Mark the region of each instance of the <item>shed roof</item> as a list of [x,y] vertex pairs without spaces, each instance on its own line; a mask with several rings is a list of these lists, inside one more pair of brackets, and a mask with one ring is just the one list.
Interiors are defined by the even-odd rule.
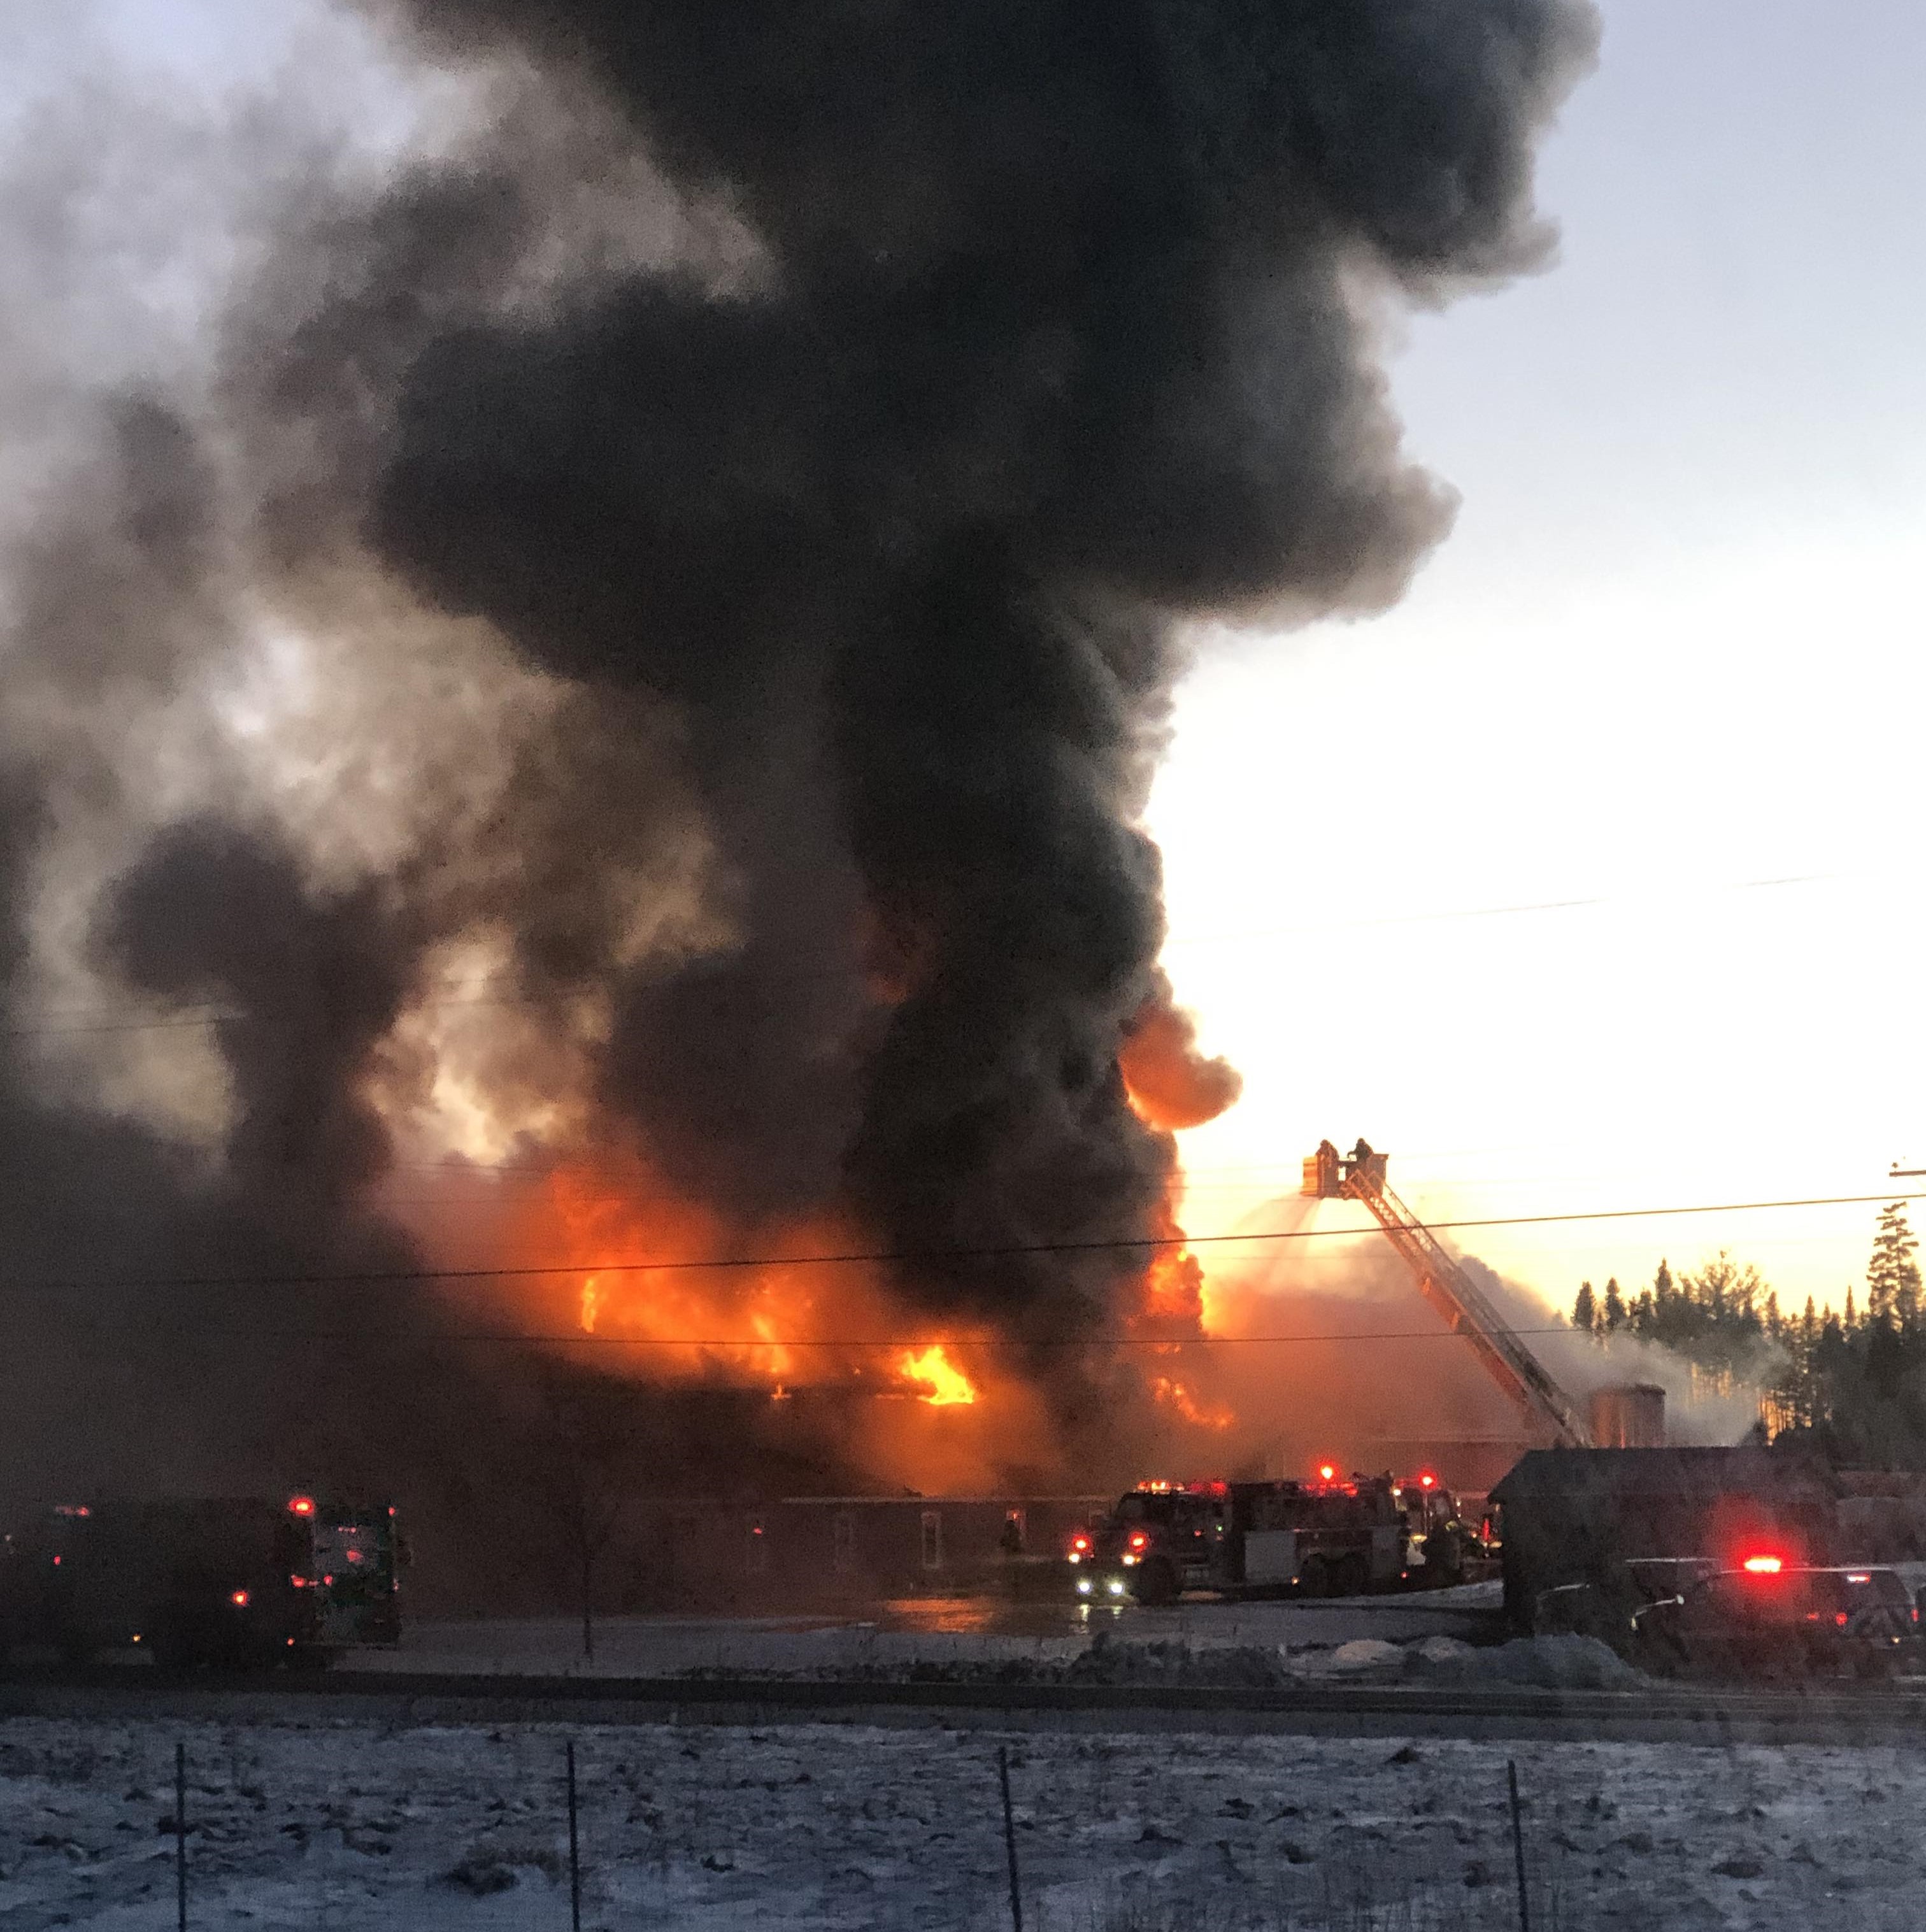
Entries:
[[1618,1497],[1706,1498],[1739,1492],[1831,1498],[1840,1494],[1840,1484],[1828,1466],[1812,1457],[1748,1447],[1587,1450],[1562,1448],[1528,1451],[1492,1491],[1493,1498],[1504,1504],[1540,1496],[1589,1495]]

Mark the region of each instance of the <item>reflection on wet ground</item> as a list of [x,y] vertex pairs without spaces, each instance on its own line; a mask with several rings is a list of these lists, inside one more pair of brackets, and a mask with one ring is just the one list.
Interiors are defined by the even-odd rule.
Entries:
[[872,1623],[880,1629],[950,1635],[988,1634],[1043,1637],[1087,1634],[1096,1627],[1114,1627],[1127,1614],[1126,1607],[1100,1608],[1073,1603],[1016,1602],[990,1596],[898,1599],[878,1605],[870,1615],[851,1620]]
[[1120,1636],[1194,1642],[1327,1642],[1369,1634],[1398,1640],[1436,1632],[1465,1635],[1466,1625],[1480,1628],[1494,1621],[1502,1608],[1501,1588],[1494,1582],[1444,1591],[1354,1599],[1283,1600],[1234,1602],[1192,1598],[1166,1608],[1150,1610],[1130,1602],[1112,1606],[1060,1602],[1019,1602],[992,1597],[922,1598],[894,1600],[842,1619],[846,1626],[866,1626],[884,1631],[955,1636],[1088,1639],[1102,1629]]

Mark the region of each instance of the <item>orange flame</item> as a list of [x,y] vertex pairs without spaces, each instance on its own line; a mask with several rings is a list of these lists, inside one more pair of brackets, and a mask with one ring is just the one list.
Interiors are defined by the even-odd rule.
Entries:
[[[855,1258],[874,1244],[828,1216],[812,1215],[753,1230],[674,1190],[640,1152],[604,1144],[520,1180],[514,1168],[476,1186],[473,1211],[422,1225],[422,1239],[452,1274],[474,1273],[491,1318],[611,1373],[658,1385],[697,1384],[757,1394],[773,1406],[788,1446],[926,1492],[980,1493],[1014,1467],[1051,1468],[1063,1450],[1058,1418],[1042,1379],[1010,1360],[996,1333],[931,1319],[905,1298],[888,1264]],[[1180,1251],[1160,1250],[1153,1342],[1196,1335],[1196,1263]],[[1142,1287],[1126,1322],[1146,1313]],[[1199,1385],[1186,1363],[1184,1378],[1193,1395]]]
[[1202,1268],[1196,1257],[1184,1243],[1184,1233],[1168,1201],[1156,1210],[1150,1232],[1160,1244],[1153,1250],[1144,1280],[1141,1303],[1126,1325],[1132,1334],[1147,1338],[1177,1340],[1195,1337],[1205,1332],[1203,1318],[1204,1283]]
[[827,1268],[784,1264],[782,1256],[844,1251],[859,1244],[833,1226],[796,1225],[768,1235],[770,1261],[734,1266],[742,1238],[699,1205],[665,1198],[642,1162],[604,1156],[594,1166],[569,1165],[550,1173],[520,1208],[511,1243],[518,1252],[578,1258],[582,1270],[565,1283],[573,1326],[584,1337],[658,1344],[622,1358],[647,1376],[761,1382],[776,1402],[790,1400],[799,1383],[868,1386],[879,1394],[912,1394],[932,1407],[970,1406],[982,1400],[976,1383],[954,1358],[961,1337],[943,1334],[884,1352],[844,1340],[901,1333],[904,1314],[884,1281],[856,1264]]
[[[513,1246],[534,1255],[579,1258],[584,1269],[569,1288],[575,1325],[584,1335],[660,1342],[636,1358],[650,1372],[681,1378],[728,1373],[778,1384],[792,1382],[805,1366],[824,1366],[789,1342],[814,1341],[837,1318],[818,1304],[824,1283],[774,1262],[765,1266],[692,1269],[677,1264],[707,1262],[735,1246],[729,1232],[700,1208],[662,1198],[658,1184],[639,1166],[618,1162],[596,1167],[566,1166],[550,1174],[521,1209]],[[781,1246],[806,1252],[825,1238],[803,1232],[779,1238]]]
[[1182,1382],[1161,1376],[1153,1378],[1151,1386],[1154,1398],[1191,1425],[1216,1432],[1228,1430],[1236,1420],[1234,1412],[1228,1407],[1207,1404]]
[[976,1390],[966,1376],[950,1361],[941,1343],[933,1343],[920,1352],[905,1353],[898,1367],[904,1379],[922,1385],[926,1392],[918,1399],[932,1406],[942,1406],[974,1404],[977,1400]]

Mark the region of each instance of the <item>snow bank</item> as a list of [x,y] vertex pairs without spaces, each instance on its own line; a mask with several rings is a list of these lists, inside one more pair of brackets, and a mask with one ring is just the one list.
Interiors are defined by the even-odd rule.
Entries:
[[1594,1636],[1557,1634],[1515,1640],[1496,1646],[1478,1648],[1445,1638],[1432,1638],[1410,1648],[1408,1665],[1414,1676],[1474,1680],[1560,1689],[1619,1689],[1631,1688],[1648,1681]]
[[1330,1655],[1328,1668],[1342,1675],[1396,1674],[1405,1668],[1406,1654],[1405,1647],[1383,1640],[1358,1639],[1339,1645]]

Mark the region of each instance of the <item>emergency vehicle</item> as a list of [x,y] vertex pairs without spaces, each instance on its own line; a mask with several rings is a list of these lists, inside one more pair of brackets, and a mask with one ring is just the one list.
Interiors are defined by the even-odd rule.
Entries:
[[1635,1652],[1647,1667],[1732,1677],[1793,1675],[1890,1676],[1917,1669],[1921,1648],[1919,1606],[1895,1571],[1881,1567],[1799,1565],[1774,1554],[1754,1554],[1733,1568],[1709,1567],[1709,1573],[1679,1579],[1679,1588],[1641,1606],[1630,1618]]
[[14,1647],[50,1648],[71,1664],[103,1652],[140,1646],[166,1666],[322,1663],[349,1644],[394,1643],[400,1636],[398,1568],[406,1559],[392,1506],[321,1501],[303,1493],[280,1504],[253,1498],[176,1498],[62,1505],[39,1511],[7,1537],[0,1556],[0,1656]]
[[1330,1470],[1314,1480],[1142,1484],[1124,1496],[1103,1522],[1073,1537],[1068,1555],[1078,1598],[1095,1602],[1130,1598],[1144,1605],[1169,1604],[1187,1589],[1235,1596],[1295,1592],[1318,1596],[1350,1595],[1400,1586],[1407,1578],[1409,1526],[1390,1478],[1358,1476],[1342,1481]]

